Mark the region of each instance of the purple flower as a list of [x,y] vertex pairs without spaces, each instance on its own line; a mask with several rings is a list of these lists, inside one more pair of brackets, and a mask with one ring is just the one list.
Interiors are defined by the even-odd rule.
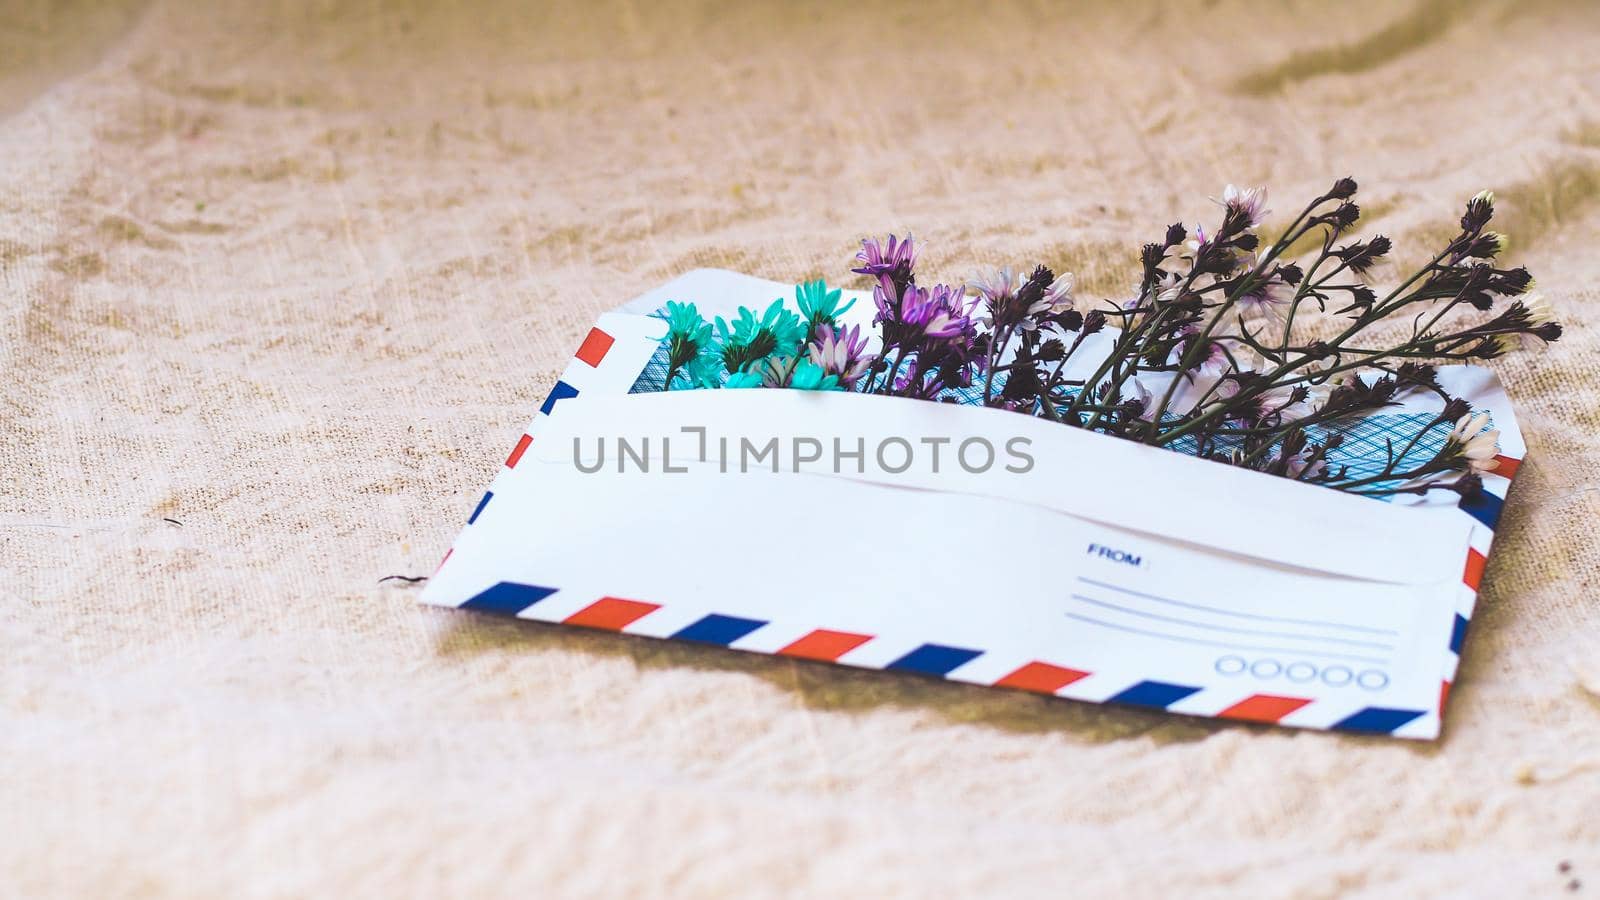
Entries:
[[902,321],[928,338],[938,340],[953,338],[961,335],[973,327],[970,316],[971,307],[965,305],[965,288],[953,288],[939,283],[930,290],[913,287],[908,288],[901,306]]
[[883,276],[874,290],[874,301],[878,311],[873,323],[881,326],[885,346],[904,346],[910,349],[919,346],[925,339],[944,340],[976,333],[975,325],[971,315],[974,306],[965,303],[965,288],[952,288],[946,285],[935,285],[931,290],[910,285],[897,292],[887,276]]
[[909,275],[915,264],[915,250],[913,237],[909,234],[903,242],[898,242],[896,236],[890,234],[885,245],[880,244],[876,238],[863,239],[861,251],[856,255],[856,259],[862,263],[861,267],[853,269],[855,273],[876,277],[903,272]]
[[809,360],[826,374],[837,376],[840,383],[847,389],[853,389],[854,385],[870,368],[876,357],[864,352],[867,345],[867,339],[860,336],[860,326],[851,326],[848,330],[820,323],[816,336],[809,345]]
[[898,242],[894,234],[888,237],[886,245],[881,245],[874,237],[862,240],[862,250],[855,256],[861,265],[851,271],[879,279],[880,283],[892,287],[892,296],[896,297],[915,281],[914,268],[916,252],[912,236],[908,234],[904,242]]
[[[983,366],[984,345],[974,314],[978,299],[967,300],[965,289],[940,284],[928,289],[909,284],[898,292],[888,276],[881,276],[873,295],[878,312],[873,324],[879,325],[883,346],[879,361],[888,364],[889,374],[880,386],[897,395],[933,398],[948,387],[970,385],[974,368]],[[898,368],[904,363],[909,369]]]

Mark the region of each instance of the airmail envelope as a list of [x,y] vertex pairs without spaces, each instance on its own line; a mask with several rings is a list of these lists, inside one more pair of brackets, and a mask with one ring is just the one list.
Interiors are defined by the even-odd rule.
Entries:
[[[1388,502],[1292,482],[999,409],[839,392],[661,389],[663,320],[653,315],[668,299],[696,303],[707,316],[768,304],[791,287],[728,272],[701,269],[603,316],[512,450],[424,593],[425,603],[722,647],[1217,718],[1428,739],[1437,736],[1500,507],[1525,448],[1507,399],[1491,375],[1473,366],[1440,370],[1445,387],[1491,413],[1500,434],[1500,467],[1485,478],[1485,496],[1465,505],[1451,492]],[[1381,448],[1385,430],[1438,412],[1421,400],[1363,423],[1346,444]],[[869,299],[851,311],[865,323]]]

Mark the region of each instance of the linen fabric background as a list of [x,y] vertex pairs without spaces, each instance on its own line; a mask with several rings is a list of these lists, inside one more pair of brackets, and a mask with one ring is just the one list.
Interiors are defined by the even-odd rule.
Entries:
[[[0,893],[17,896],[572,895],[1555,895],[1600,887],[1600,668],[1596,592],[1600,400],[1594,317],[1600,314],[1600,8],[1581,2],[943,4],[597,3],[560,8],[486,2],[0,4],[0,872]],[[1344,174],[1359,178],[1370,229],[1394,236],[1402,263],[1426,258],[1476,190],[1496,188],[1512,261],[1530,265],[1569,326],[1551,352],[1502,361],[1531,448],[1505,515],[1440,743],[1422,744],[1223,724],[418,607],[415,589],[379,577],[430,573],[597,313],[695,266],[722,266],[776,279],[843,278],[862,235],[915,232],[928,278],[961,279],[980,263],[1047,264],[1078,273],[1081,298],[1124,296],[1139,248],[1173,221],[1213,220],[1224,183],[1271,185],[1272,228]],[[684,511],[714,567],[720,528],[770,527],[819,590],[849,590],[849,574],[826,569],[827,548],[874,526],[842,514],[839,534],[783,534],[782,524],[701,521]],[[638,536],[617,522],[617,566]],[[1031,565],[996,553],[977,564]]]

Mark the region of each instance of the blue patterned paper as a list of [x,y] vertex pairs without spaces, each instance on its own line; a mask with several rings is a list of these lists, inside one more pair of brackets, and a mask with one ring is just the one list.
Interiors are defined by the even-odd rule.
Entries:
[[[1389,444],[1398,452],[1423,427],[1434,418],[1433,414],[1420,412],[1396,412],[1377,414],[1343,423],[1337,428],[1314,426],[1307,430],[1310,440],[1320,443],[1336,431],[1344,435],[1344,443],[1325,457],[1333,470],[1348,467],[1347,477],[1351,479],[1365,478],[1382,472],[1388,460]],[[630,394],[663,391],[667,368],[667,346],[661,343],[630,389]],[[1432,458],[1442,447],[1451,429],[1450,423],[1442,423],[1428,430],[1404,458],[1420,462]],[[963,389],[951,389],[941,395],[941,400],[974,406],[982,405],[983,389],[980,385]],[[1194,455],[1198,448],[1196,440],[1185,438],[1171,446],[1174,451]],[[997,378],[995,391],[1003,385],[1003,378]]]

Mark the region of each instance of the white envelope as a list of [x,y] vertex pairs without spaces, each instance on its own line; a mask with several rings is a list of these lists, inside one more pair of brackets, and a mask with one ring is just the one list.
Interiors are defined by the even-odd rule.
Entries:
[[[666,324],[651,314],[669,299],[696,303],[707,316],[767,305],[793,287],[727,272],[701,269],[603,316],[512,451],[422,596],[427,603],[787,656],[1221,718],[1429,739],[1436,736],[1503,498],[1525,449],[1507,399],[1491,375],[1473,366],[1441,370],[1444,386],[1490,412],[1501,433],[1501,467],[1485,479],[1486,497],[1463,507],[1452,493],[1388,503],[1288,481],[1000,410],[840,392],[709,390],[630,393],[655,355]],[[849,318],[868,322],[871,302],[858,294]]]

